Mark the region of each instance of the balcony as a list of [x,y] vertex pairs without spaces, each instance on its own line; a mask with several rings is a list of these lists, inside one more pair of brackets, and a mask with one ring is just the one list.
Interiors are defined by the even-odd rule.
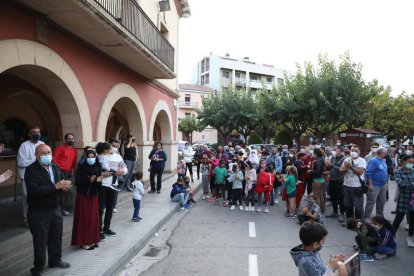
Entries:
[[235,85],[238,86],[246,86],[246,79],[242,78],[235,78]]
[[17,0],[22,4],[36,11],[55,23],[136,72],[150,79],[171,79],[176,77],[174,71],[174,48],[162,34],[156,26],[134,0],[44,0],[40,1],[30,0]]
[[180,101],[179,104],[179,108],[194,109],[198,108],[199,104],[198,102],[194,102]]
[[262,81],[256,80],[250,80],[249,85],[250,88],[260,89],[262,88],[270,90],[272,89],[273,83],[266,82],[262,83]]

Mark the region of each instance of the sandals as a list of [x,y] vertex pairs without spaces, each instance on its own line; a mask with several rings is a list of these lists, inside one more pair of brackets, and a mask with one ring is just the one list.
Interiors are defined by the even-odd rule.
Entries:
[[95,246],[93,245],[84,245],[80,246],[81,249],[88,250],[94,250],[95,248]]

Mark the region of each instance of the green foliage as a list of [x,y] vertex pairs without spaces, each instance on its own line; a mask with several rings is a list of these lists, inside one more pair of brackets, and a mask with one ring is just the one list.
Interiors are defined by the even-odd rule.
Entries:
[[248,144],[261,144],[262,142],[262,140],[259,134],[255,133],[252,133],[248,138]]
[[278,131],[276,135],[274,141],[275,144],[289,145],[287,146],[291,147],[293,146],[293,138],[289,133],[288,131]]
[[193,114],[192,116],[188,116],[184,118],[180,119],[179,118],[178,130],[182,132],[185,136],[189,136],[193,131],[200,131],[205,128],[204,127],[200,125],[197,121],[195,116]]

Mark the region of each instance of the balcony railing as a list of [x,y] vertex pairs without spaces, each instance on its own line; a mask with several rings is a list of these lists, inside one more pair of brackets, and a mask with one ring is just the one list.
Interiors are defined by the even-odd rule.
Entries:
[[135,37],[142,43],[170,69],[174,72],[174,48],[162,34],[142,9],[138,5],[135,0],[93,0],[99,5],[111,16],[116,20],[124,27]]
[[199,104],[198,102],[194,102],[180,101],[179,103],[179,107],[182,108],[197,108]]

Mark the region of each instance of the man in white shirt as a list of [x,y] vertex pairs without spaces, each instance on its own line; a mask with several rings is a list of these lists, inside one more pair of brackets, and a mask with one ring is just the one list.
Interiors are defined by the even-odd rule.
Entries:
[[346,159],[340,169],[340,172],[345,174],[343,186],[344,206],[345,208],[347,218],[362,219],[364,212],[364,199],[360,181],[358,176],[362,179],[364,179],[364,174],[366,167],[366,163],[365,159],[359,156],[360,152],[359,148],[355,146],[351,148],[351,157]]
[[24,176],[26,168],[30,165],[36,160],[35,151],[36,147],[41,144],[44,144],[44,142],[40,141],[41,135],[40,128],[36,126],[29,128],[28,137],[29,135],[30,139],[22,143],[19,148],[17,157],[18,171],[22,186],[22,194],[23,212],[24,222],[25,226],[28,226],[27,221],[27,212],[28,208],[27,199],[27,192],[26,185],[24,180]]
[[[117,171],[114,175],[110,172],[106,171],[102,173],[104,177],[102,181],[102,187],[99,192],[99,219],[101,232],[100,236],[101,240],[105,240],[105,235],[116,236],[117,234],[110,229],[110,225],[112,217],[113,211],[114,206],[117,193],[118,179],[113,185],[112,178],[128,174],[128,170],[124,162],[122,157],[118,154],[119,142],[117,139],[113,138],[109,142],[112,147],[112,154],[106,155],[105,157],[110,167],[111,171]],[[102,224],[102,219],[104,208],[105,210],[105,216]]]
[[185,144],[185,149],[184,147],[183,152],[184,160],[186,164],[186,173],[188,168],[190,175],[192,184],[194,182],[193,177],[193,172],[192,168],[193,166],[192,159],[195,153],[193,149],[189,144],[187,141]]

